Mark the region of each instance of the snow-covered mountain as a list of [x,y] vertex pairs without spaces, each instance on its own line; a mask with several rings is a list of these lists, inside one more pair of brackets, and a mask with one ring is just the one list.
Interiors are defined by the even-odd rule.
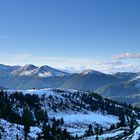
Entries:
[[29,65],[21,66],[10,66],[0,65],[0,85],[1,85],[9,89],[19,89],[42,88],[58,88],[60,87],[68,89],[68,88],[71,89],[88,90],[92,91],[97,88],[99,87],[107,84],[110,83],[118,82],[120,80],[115,77],[111,75],[102,73],[98,71],[92,70],[84,70],[83,72],[74,74],[70,74],[48,66],[44,66],[38,67],[31,64],[27,64]]
[[0,85],[4,86],[9,89],[22,89],[35,88],[39,88],[56,87],[56,88],[60,86],[66,81],[70,74],[56,69],[48,66],[43,66],[39,67],[29,64],[28,65],[22,66],[10,66],[0,65]]
[[40,66],[40,67],[32,65],[33,64],[27,64],[29,65],[21,66],[14,66],[0,65],[0,83],[1,87],[4,87],[8,89],[30,89],[34,88],[38,89],[47,88],[56,88],[73,89],[89,91],[95,91],[105,97],[111,98],[118,101],[123,102],[125,102],[136,105],[140,105],[140,101],[139,103],[140,97],[139,95],[140,91],[140,73],[126,72],[119,72],[115,74],[107,74],[94,70],[84,70],[83,72],[79,73],[70,74],[60,70],[47,66]]
[[4,65],[0,64],[0,75],[9,75],[11,72],[20,68],[20,66],[12,66]]
[[12,66],[0,64],[0,71],[2,71],[9,72],[17,69],[21,67],[19,66]]
[[[25,126],[21,119],[24,109],[27,108],[30,110],[35,121],[35,123],[30,129],[27,136],[30,139],[36,140],[39,136],[43,136],[42,122],[37,123],[36,118],[39,115],[34,112],[41,110],[47,112],[49,119],[48,124],[53,125],[52,120],[57,119],[59,124],[63,117],[64,123],[59,126],[62,130],[67,129],[71,136],[78,140],[78,139],[85,140],[95,140],[98,134],[99,140],[104,140],[108,138],[116,139],[115,138],[127,140],[127,138],[131,137],[135,137],[135,140],[139,139],[139,109],[136,108],[134,109],[130,106],[111,101],[112,100],[105,99],[98,95],[94,93],[87,92],[74,90],[52,89],[44,89],[40,90],[5,90],[4,92],[0,92],[1,96],[0,97],[0,113],[4,109],[4,105],[8,103],[10,110],[14,111],[14,120],[12,116],[8,116],[11,113],[5,109],[6,112],[10,113],[7,116],[3,111],[0,120],[0,135],[2,140],[9,139],[17,139],[17,137],[20,139],[24,139],[24,131]],[[135,120],[131,125],[132,118]]]
[[26,65],[22,67],[19,67],[21,68],[15,70],[10,73],[17,76],[35,76],[44,78],[49,77],[62,76],[60,77],[65,76],[69,75],[68,74],[68,73],[58,70],[48,66],[43,66],[39,67],[29,64],[30,65]]
[[24,66],[9,66],[0,64],[0,71],[2,75],[2,71],[4,73],[8,73],[9,75],[24,76],[33,76],[44,77],[59,76],[65,76],[69,75],[68,73],[64,72],[48,66],[44,66],[38,67],[34,65],[30,64],[28,64]]

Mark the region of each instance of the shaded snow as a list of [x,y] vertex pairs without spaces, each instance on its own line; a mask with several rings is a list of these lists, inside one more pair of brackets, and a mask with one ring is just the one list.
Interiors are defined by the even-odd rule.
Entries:
[[140,137],[140,127],[137,127],[134,132],[134,135],[132,136],[132,140],[138,140]]
[[133,134],[132,134],[126,139],[124,140],[131,140],[129,139],[134,140],[139,140],[140,138],[140,126],[135,129]]
[[30,65],[26,65],[22,67],[19,67],[21,68],[15,70],[11,72],[12,75],[25,76],[37,76],[43,78],[55,76],[58,76],[62,77],[68,75],[68,73],[64,72],[48,66],[43,66],[39,67],[29,64]]
[[50,95],[54,96],[58,96],[59,94],[53,91],[52,89],[48,88],[49,89],[44,89],[38,90],[34,89],[26,90],[4,90],[8,92],[8,93],[12,93],[10,94],[17,92],[22,92],[24,94],[32,94],[30,95],[36,94],[40,96],[44,95],[45,93],[46,96],[50,96]]
[[140,75],[136,77],[131,80],[132,81],[134,81],[140,79]]
[[[1,139],[4,140],[16,140],[18,134],[18,138],[22,140],[24,140],[24,133],[23,128],[25,128],[21,125],[9,123],[9,122],[3,119],[0,119],[0,127],[4,128],[1,130],[0,128],[0,133],[2,130],[2,134],[3,134]],[[36,139],[37,138],[37,134],[41,133],[42,132],[40,128],[36,127],[32,127],[31,126],[29,135],[32,139]]]
[[117,117],[110,115],[103,115],[98,113],[90,112],[87,114],[80,113],[72,114],[56,114],[56,118],[61,118],[63,117],[65,122],[70,123],[76,122],[81,123],[79,122],[90,123],[95,123],[95,122],[104,126],[110,126],[112,124],[116,124],[118,121],[118,117]]
[[92,124],[93,126],[97,124],[98,124],[103,127],[105,128],[109,128],[112,124],[116,124],[118,121],[118,117],[110,115],[104,115],[97,113],[93,112],[89,112],[86,114],[81,113],[69,114],[59,113],[54,116],[58,119],[63,118],[65,123],[65,126],[67,126],[68,131],[72,133],[70,134],[76,135],[77,133],[79,137],[80,135],[84,134],[85,130],[87,130],[89,124]]
[[[119,131],[114,131],[109,133],[103,134],[98,136],[99,140],[104,140],[108,138],[113,138],[120,135],[124,133],[124,130],[117,130]],[[86,140],[96,140],[96,136],[91,136],[91,137],[83,139]]]
[[[76,108],[77,106],[72,106],[76,104],[73,104],[62,95],[68,95],[73,93],[77,91],[78,90],[67,90],[57,89],[53,89],[47,88],[49,89],[42,89],[38,90],[34,89],[28,90],[6,90],[7,92],[11,94],[15,92],[21,92],[24,94],[36,94],[40,97],[44,96],[44,101],[42,101],[42,109],[46,110],[48,113],[49,117],[55,117],[58,119],[59,119],[63,118],[65,123],[64,124],[64,128],[67,128],[70,133],[75,136],[77,134],[80,136],[84,134],[85,130],[89,129],[88,128],[88,125],[91,124],[94,126],[94,125],[98,124],[104,128],[109,128],[111,124],[116,124],[119,120],[117,116],[109,115],[104,115],[99,112],[92,112],[88,110],[81,108],[77,110],[71,110],[74,108],[72,107]],[[65,109],[59,110],[59,106],[57,112],[55,112],[52,108],[55,104],[56,106],[63,101],[63,103],[67,105],[67,108]],[[29,135],[33,137],[35,137],[37,129],[36,127],[34,131],[33,128],[31,132]],[[81,98],[77,97],[73,99],[80,102],[80,99]],[[52,96],[53,98],[53,100],[52,100],[47,97]],[[84,92],[80,92],[80,94],[86,93]]]

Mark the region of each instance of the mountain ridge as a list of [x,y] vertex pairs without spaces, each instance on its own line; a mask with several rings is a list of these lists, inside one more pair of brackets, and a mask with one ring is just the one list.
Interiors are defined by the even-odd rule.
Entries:
[[104,97],[111,98],[118,101],[130,103],[136,105],[140,105],[140,101],[139,103],[140,97],[140,74],[139,72],[133,73],[135,72],[120,72],[113,74],[107,74],[99,71],[88,69],[78,73],[71,74],[45,65],[40,67],[30,64],[29,64],[22,66],[14,66],[4,65],[0,64],[0,83],[1,87],[4,87],[8,89],[31,89],[36,88],[34,89],[51,88],[55,88],[72,89],[88,91],[95,91],[100,94],[104,96]]

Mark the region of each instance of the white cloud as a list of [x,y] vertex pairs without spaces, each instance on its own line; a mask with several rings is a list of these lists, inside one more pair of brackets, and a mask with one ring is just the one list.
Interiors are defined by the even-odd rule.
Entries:
[[135,54],[137,53],[131,53],[127,52],[123,54],[114,55],[113,58],[114,60],[123,59],[129,59],[140,58],[140,53]]
[[56,68],[63,69],[67,71],[75,72],[79,72],[85,69],[93,69],[107,73],[123,72],[125,71],[130,72],[136,71],[140,71],[140,65],[135,63],[126,62],[120,61],[114,61],[114,60],[110,62],[105,62],[97,61],[93,59],[81,58],[72,58],[56,57],[38,56],[34,56],[30,54],[19,54],[17,55],[1,55],[0,63],[3,64],[14,65],[18,65],[33,64],[39,66],[44,65],[48,65]]
[[136,64],[128,62],[117,61],[114,61],[110,62],[103,62],[97,63],[99,64],[95,66],[97,70],[102,71],[108,73],[124,72],[136,72],[140,71],[140,65],[138,64]]

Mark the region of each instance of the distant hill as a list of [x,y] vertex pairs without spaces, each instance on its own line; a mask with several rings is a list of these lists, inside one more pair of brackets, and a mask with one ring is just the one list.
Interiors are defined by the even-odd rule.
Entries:
[[53,68],[48,66],[43,66],[39,67],[29,64],[30,65],[20,66],[12,66],[0,65],[0,85],[7,87],[9,89],[27,89],[36,88],[40,89],[41,88],[45,88],[50,87],[48,88],[55,87],[60,87],[67,79],[70,74]]
[[49,66],[40,66],[40,67],[30,64],[23,66],[9,66],[0,64],[0,85],[1,85],[0,89],[5,89],[5,87],[8,89],[31,89],[36,88],[34,89],[51,88],[55,88],[72,89],[88,91],[94,91],[100,94],[105,97],[113,99],[121,102],[125,102],[130,103],[134,105],[140,105],[140,73],[124,72],[119,72],[115,74],[106,74],[98,71],[92,70],[84,70],[83,72],[79,73],[72,74],[53,68]]
[[[101,87],[100,87],[97,89],[95,91],[105,97],[111,98],[118,101],[125,102],[136,105],[138,105],[136,106],[140,105],[140,74],[138,73],[136,73],[132,74],[131,72],[130,77],[129,75],[127,79],[125,73],[121,73],[122,77],[124,76],[126,78],[123,78],[128,80],[124,82],[116,83],[105,85]],[[129,81],[128,79],[129,77]]]
[[127,81],[132,79],[136,77],[138,74],[137,73],[129,72],[119,72],[113,75],[113,76],[119,79],[123,82],[123,81]]
[[73,74],[64,84],[63,86],[62,84],[62,88],[67,89],[77,89],[81,90],[92,91],[102,86],[107,84],[119,82],[120,80],[117,78],[109,74],[105,74],[94,70],[86,70],[81,73],[77,74]]
[[27,64],[29,65],[21,66],[12,66],[0,65],[0,85],[7,87],[9,89],[25,89],[38,88],[36,89],[45,88],[57,88],[59,87],[67,89],[67,88],[72,89],[87,90],[92,91],[100,87],[101,86],[111,83],[118,82],[121,80],[112,75],[106,74],[93,70],[86,70],[80,73],[72,74],[70,74],[66,72],[58,70],[48,66],[44,66],[38,67],[31,64]]

